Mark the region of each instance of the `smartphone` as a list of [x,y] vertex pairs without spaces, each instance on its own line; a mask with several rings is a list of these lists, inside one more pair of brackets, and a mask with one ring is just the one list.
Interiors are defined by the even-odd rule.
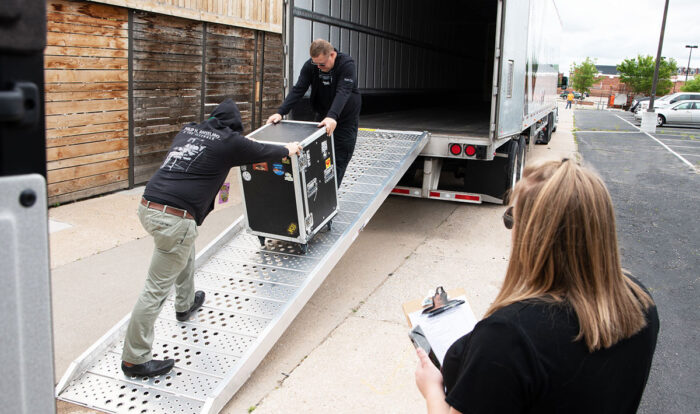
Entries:
[[441,365],[423,331],[419,324],[408,333],[409,337],[413,343],[414,347],[423,349],[428,355],[430,359],[437,368],[440,369]]

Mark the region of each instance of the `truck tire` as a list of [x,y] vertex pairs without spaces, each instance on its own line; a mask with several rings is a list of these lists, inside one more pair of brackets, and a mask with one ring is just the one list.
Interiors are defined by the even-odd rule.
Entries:
[[523,163],[521,163],[525,148],[525,138],[521,137],[518,141],[511,141],[508,153],[508,161],[507,176],[508,190],[504,197],[504,203],[507,203],[509,195],[513,190],[522,172]]
[[536,144],[543,144],[545,145],[549,143],[554,129],[553,125],[554,123],[554,118],[553,113],[549,113],[547,119],[547,125],[542,132],[542,138],[536,140]]

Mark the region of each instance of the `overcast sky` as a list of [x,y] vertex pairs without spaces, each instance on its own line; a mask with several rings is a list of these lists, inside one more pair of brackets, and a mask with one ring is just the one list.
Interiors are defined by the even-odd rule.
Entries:
[[[626,58],[636,58],[637,54],[656,56],[664,8],[665,0],[555,0],[562,23],[563,33],[560,54],[560,71],[567,74],[573,62],[579,63],[587,57],[597,59],[596,63],[604,65],[616,65]],[[690,50],[684,45],[700,45],[700,0],[670,0],[663,45],[662,56],[675,59],[680,67],[686,67]],[[700,48],[693,50],[690,68],[700,67]]]

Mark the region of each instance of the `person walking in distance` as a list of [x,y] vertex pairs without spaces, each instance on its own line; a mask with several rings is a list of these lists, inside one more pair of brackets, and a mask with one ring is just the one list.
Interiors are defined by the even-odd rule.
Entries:
[[298,80],[276,113],[268,118],[267,123],[278,123],[304,95],[311,86],[310,103],[316,114],[315,121],[319,121],[318,127],[324,127],[328,135],[334,134],[334,139],[337,181],[339,187],[343,178],[345,171],[354,151],[358,130],[361,99],[357,84],[357,75],[355,62],[352,57],[335,49],[327,40],[318,39],[313,41],[310,47],[310,59],[305,62],[301,70]]
[[209,119],[199,124],[189,123],[176,135],[163,163],[147,184],[138,209],[139,221],[153,238],[155,247],[143,290],[134,307],[125,336],[121,368],[126,375],[147,377],[165,374],[174,367],[175,359],[153,360],[152,347],[154,336],[154,324],[173,285],[175,289],[174,305],[177,321],[186,322],[204,303],[205,295],[203,291],[195,291],[194,278],[195,240],[198,234],[197,228],[214,208],[215,197],[232,167],[251,163],[278,160],[301,152],[301,146],[295,142],[284,146],[263,144],[244,137],[240,113],[235,103],[230,99],[225,99],[212,113]]
[[565,109],[570,109],[574,100],[575,97],[572,91],[569,91],[568,95],[567,96],[567,101]]

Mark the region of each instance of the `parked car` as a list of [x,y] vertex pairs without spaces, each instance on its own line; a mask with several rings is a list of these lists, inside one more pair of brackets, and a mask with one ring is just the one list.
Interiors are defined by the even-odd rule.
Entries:
[[[560,94],[560,96],[561,98],[566,99],[569,93],[569,91],[565,91]],[[581,98],[581,94],[578,92],[573,91],[575,100],[576,99],[580,99]]]
[[657,126],[661,126],[665,124],[700,124],[700,100],[686,100],[682,101],[677,101],[665,107],[656,109],[657,117]]
[[[700,100],[691,100],[687,101],[678,101],[673,104],[660,108],[655,108],[655,112],[657,116],[657,126],[661,126],[665,124],[700,124]],[[642,116],[643,110],[638,110],[634,116],[636,120],[641,120]]]
[[[677,92],[673,94],[667,95],[660,98],[655,99],[654,106],[656,108],[662,108],[673,104],[677,102],[688,100],[700,100],[700,93]],[[639,110],[643,110],[647,109],[649,105],[648,101],[641,103]]]
[[642,102],[648,102],[650,98],[648,97],[641,97],[633,100],[632,102],[629,110],[632,112],[635,112],[636,110]]

